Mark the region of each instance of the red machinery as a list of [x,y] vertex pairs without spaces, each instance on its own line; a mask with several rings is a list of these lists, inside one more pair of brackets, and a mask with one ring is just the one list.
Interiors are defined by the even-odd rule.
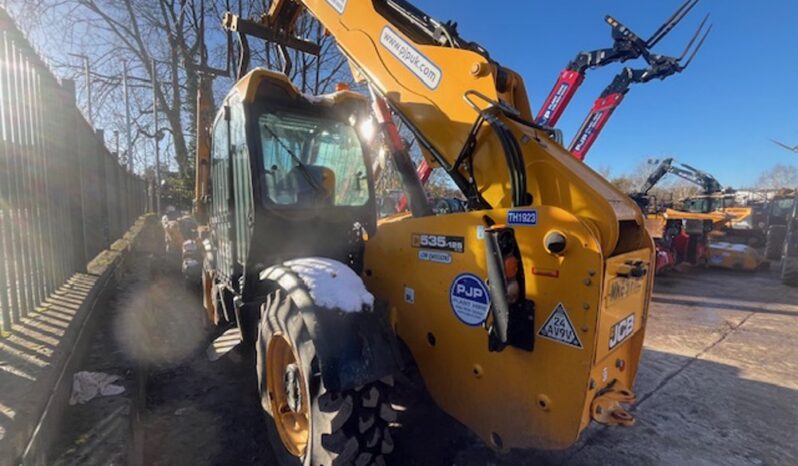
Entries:
[[687,55],[705,24],[708,17],[705,17],[696,33],[688,44],[683,53],[678,57],[650,54],[643,55],[650,66],[645,69],[624,68],[614,79],[595,102],[593,107],[570,144],[569,151],[580,160],[584,160],[587,152],[595,141],[614,111],[620,104],[633,83],[645,83],[655,79],[661,80],[685,70],[700,49],[711,29],[710,25],[701,39],[689,55],[684,63],[681,62]]

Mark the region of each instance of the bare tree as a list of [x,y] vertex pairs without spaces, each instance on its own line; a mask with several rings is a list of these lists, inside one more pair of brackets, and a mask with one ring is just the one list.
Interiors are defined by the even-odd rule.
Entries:
[[[226,37],[219,24],[224,11],[233,11],[245,17],[257,17],[267,10],[270,2],[265,0],[240,0],[236,2],[217,0],[9,0],[9,8],[59,74],[76,80],[80,99],[85,109],[87,94],[82,76],[84,64],[69,55],[75,53],[88,56],[91,63],[93,122],[107,130],[125,131],[121,89],[122,67],[126,63],[132,77],[129,85],[132,94],[134,135],[139,139],[156,137],[153,131],[152,80],[157,81],[154,90],[159,115],[164,119],[158,125],[166,137],[162,146],[172,154],[177,171],[187,179],[193,169],[193,152],[196,135],[196,95],[199,79],[193,68],[185,65],[198,63],[203,53],[218,67],[225,67],[227,50]],[[316,94],[332,90],[337,82],[351,82],[345,59],[317,22],[307,15],[301,18],[297,26],[298,34],[318,42],[322,51],[319,57],[313,57],[294,51],[291,55],[294,66],[290,77],[301,91]],[[278,56],[272,44],[253,45],[252,65],[280,68]],[[232,79],[218,79],[214,89],[218,101],[232,85]],[[208,24],[206,35],[199,32],[203,17]]]
[[756,186],[762,189],[770,189],[791,188],[798,187],[798,168],[789,165],[777,164],[770,169],[763,172],[759,177]]

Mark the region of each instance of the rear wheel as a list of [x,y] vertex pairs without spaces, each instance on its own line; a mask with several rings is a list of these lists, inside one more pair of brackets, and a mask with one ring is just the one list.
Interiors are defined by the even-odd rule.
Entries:
[[781,256],[783,246],[786,235],[787,229],[785,225],[773,225],[768,228],[765,246],[765,255],[768,260],[778,260]]
[[794,287],[798,287],[798,257],[789,257],[785,256],[783,259],[782,268],[781,278],[783,284]]
[[262,307],[257,347],[257,367],[262,406],[267,415],[267,428],[272,448],[281,465],[356,465],[385,464],[384,456],[392,452],[393,444],[389,431],[389,424],[397,416],[388,401],[388,392],[394,381],[388,378],[341,392],[330,391],[324,386],[318,366],[315,348],[299,311],[281,289],[268,296]]

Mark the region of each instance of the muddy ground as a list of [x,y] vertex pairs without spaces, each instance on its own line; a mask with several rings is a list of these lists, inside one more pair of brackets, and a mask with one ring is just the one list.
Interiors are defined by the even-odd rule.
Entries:
[[[696,270],[658,277],[646,337],[646,344],[636,388],[639,401],[633,411],[638,423],[632,428],[589,427],[576,446],[561,452],[517,451],[497,457],[466,430],[439,410],[415,385],[419,380],[410,373],[409,384],[398,386],[395,402],[405,407],[394,433],[396,448],[390,464],[434,465],[441,464],[590,464],[793,465],[798,461],[798,292],[781,285],[773,273],[742,274],[715,270]],[[97,336],[85,369],[119,374],[127,391],[121,396],[95,399],[86,404],[70,407],[61,440],[54,448],[61,464],[148,464],[159,465],[274,464],[267,440],[257,395],[252,355],[237,348],[212,362],[205,351],[213,331],[206,324],[196,297],[158,260],[143,254],[136,256]]]

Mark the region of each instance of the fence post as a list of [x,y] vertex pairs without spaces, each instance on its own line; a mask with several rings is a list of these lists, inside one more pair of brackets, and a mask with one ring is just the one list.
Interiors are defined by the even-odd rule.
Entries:
[[96,223],[100,223],[100,230],[102,249],[107,248],[110,244],[110,234],[109,227],[110,221],[108,209],[108,195],[106,169],[107,157],[105,153],[104,130],[100,129],[95,129],[96,136],[94,157],[96,161],[96,177],[97,175],[96,185],[99,189],[97,206],[98,208]]
[[79,120],[76,116],[76,92],[74,80],[62,80],[61,87],[63,91],[61,94],[64,106],[72,116],[65,115],[64,122],[64,153],[67,158],[65,165],[67,177],[71,181],[67,186],[66,193],[73,240],[72,247],[72,258],[69,272],[73,273],[81,269],[87,261],[84,226],[83,195],[83,185],[84,181],[81,149],[82,145],[77,134]]

